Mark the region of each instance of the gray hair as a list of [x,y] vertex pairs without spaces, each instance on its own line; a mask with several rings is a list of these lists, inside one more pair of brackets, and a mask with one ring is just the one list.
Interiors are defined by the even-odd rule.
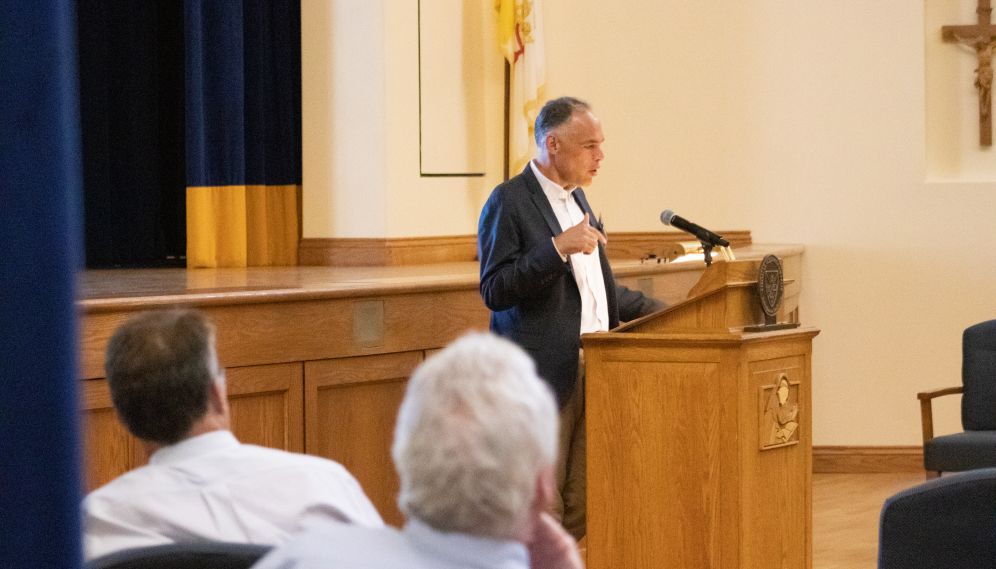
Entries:
[[472,334],[463,337],[422,364],[411,378],[398,416],[392,455],[401,480],[399,507],[406,513],[441,531],[465,533],[499,539],[513,539],[515,529],[527,515],[534,498],[538,473],[556,462],[557,448],[558,412],[551,390],[537,375],[532,359],[517,345],[491,334]]
[[113,404],[120,418],[129,431],[138,438],[163,444],[173,444],[187,437],[194,423],[206,414],[211,383],[221,380],[215,348],[215,328],[202,313],[192,310],[169,310],[142,313],[127,322],[115,331],[108,343],[105,361],[105,368]]
[[548,133],[569,121],[577,109],[591,110],[590,104],[580,99],[565,96],[548,101],[541,110],[534,123],[534,135],[537,146],[541,148]]

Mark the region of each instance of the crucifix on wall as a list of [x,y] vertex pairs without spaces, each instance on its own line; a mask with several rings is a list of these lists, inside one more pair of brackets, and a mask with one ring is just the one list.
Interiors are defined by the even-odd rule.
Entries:
[[990,0],[978,0],[977,17],[977,25],[942,26],[942,37],[945,42],[954,42],[971,47],[975,50],[978,62],[975,85],[978,90],[979,97],[980,145],[986,147],[992,146],[992,115],[991,92],[994,75],[992,64],[993,55],[996,48],[996,26],[991,25],[991,13]]

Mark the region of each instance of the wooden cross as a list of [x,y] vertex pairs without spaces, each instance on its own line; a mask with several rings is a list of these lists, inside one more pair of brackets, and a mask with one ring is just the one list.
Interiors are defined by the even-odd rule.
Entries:
[[980,145],[986,147],[992,146],[992,130],[991,91],[994,74],[992,63],[993,53],[996,48],[996,26],[991,25],[991,13],[990,0],[978,0],[977,17],[977,25],[951,26],[942,26],[942,37],[945,42],[955,42],[970,46],[975,49],[978,61],[978,66],[975,71],[977,75],[975,85],[979,92],[980,138]]

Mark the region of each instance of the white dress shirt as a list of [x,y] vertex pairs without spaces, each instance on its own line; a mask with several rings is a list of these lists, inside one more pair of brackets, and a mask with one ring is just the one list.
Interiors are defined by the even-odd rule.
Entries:
[[410,519],[401,531],[391,528],[366,528],[353,525],[335,524],[317,525],[271,552],[254,565],[252,569],[430,569],[529,569],[528,552],[522,543],[502,541],[456,533],[439,532],[416,519]]
[[381,527],[383,522],[355,479],[338,463],[322,458],[240,443],[230,431],[213,431],[158,450],[150,458],[149,464],[126,473],[88,495],[83,502],[85,556],[90,559],[119,550],[169,543],[212,540],[261,544],[278,544],[318,520],[331,520]]
[[[607,331],[609,322],[605,283],[597,248],[592,254],[576,253],[569,256],[582,301],[581,333]],[[583,221],[584,213],[572,195],[575,188],[569,191],[545,177],[531,160],[530,165],[553,209],[562,230],[565,231]]]

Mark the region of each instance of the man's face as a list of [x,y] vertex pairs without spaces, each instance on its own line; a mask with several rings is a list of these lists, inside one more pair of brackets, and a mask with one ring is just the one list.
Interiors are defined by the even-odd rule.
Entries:
[[549,152],[552,166],[560,179],[559,183],[569,190],[579,186],[585,187],[590,185],[600,166],[600,162],[604,156],[600,148],[604,138],[599,121],[590,111],[577,108],[569,121],[553,130],[550,134],[554,139],[552,148]]

